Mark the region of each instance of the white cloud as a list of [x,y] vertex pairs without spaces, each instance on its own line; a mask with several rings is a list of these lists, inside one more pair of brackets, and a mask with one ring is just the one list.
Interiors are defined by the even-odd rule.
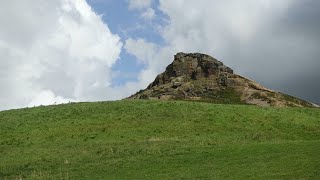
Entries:
[[150,83],[151,83],[160,72],[164,71],[164,68],[173,60],[173,56],[171,56],[175,51],[175,49],[172,49],[164,47],[161,48],[155,44],[150,42],[148,42],[144,39],[127,39],[124,47],[127,52],[133,55],[137,58],[139,62],[144,64],[147,67],[140,72],[137,83],[131,83],[132,87],[137,87],[134,89],[143,89]]
[[[179,47],[190,49],[203,50],[207,51],[209,46],[213,51],[213,49],[217,50],[225,46],[229,43],[229,39],[244,42],[251,39],[254,35],[258,33],[259,28],[272,19],[269,19],[281,13],[288,7],[289,2],[285,0],[281,3],[265,0],[246,0],[246,2],[234,0],[227,1],[221,0],[202,0],[198,1],[194,0],[185,1],[181,0],[180,1],[160,0],[160,9],[170,17],[170,23],[163,31],[163,36],[165,40],[174,46]],[[271,5],[274,8],[270,8]]]
[[46,105],[59,104],[66,103],[74,101],[73,99],[65,99],[65,98],[60,96],[56,96],[52,91],[48,90],[43,90],[32,99],[32,101],[27,105],[30,107],[35,106]]
[[137,39],[135,40],[130,38],[126,40],[124,48],[125,48],[127,52],[137,57],[137,59],[143,63],[147,64],[147,65],[151,63],[154,56],[157,50],[157,46],[155,44],[148,42],[147,42],[143,39]]
[[146,11],[141,14],[141,17],[146,20],[152,20],[155,16],[155,12],[152,8],[148,8]]
[[153,0],[128,0],[128,6],[129,10],[134,10],[139,11],[140,15],[141,18],[145,20],[149,20],[149,21],[154,19],[155,17],[155,11],[152,7],[151,9],[152,1]]
[[70,100],[79,101],[90,101],[107,99],[111,80],[111,67],[119,57],[122,45],[118,36],[111,33],[107,25],[103,23],[100,16],[95,14],[85,0],[56,0],[52,1],[42,0],[36,0],[31,3],[17,0],[0,2],[0,82],[1,86],[0,93],[0,109],[16,108],[31,105],[46,104],[54,102],[65,102]]
[[132,10],[136,9],[139,10],[143,9],[148,8],[151,6],[152,2],[152,0],[128,0],[129,5],[129,9]]

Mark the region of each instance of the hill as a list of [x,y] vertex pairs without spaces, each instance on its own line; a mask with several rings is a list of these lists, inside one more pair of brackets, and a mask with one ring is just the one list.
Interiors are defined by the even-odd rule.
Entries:
[[125,101],[69,104],[6,111],[0,112],[0,179],[167,179],[196,178],[207,179],[320,179],[320,110],[315,108],[265,108],[256,106],[240,105],[227,105],[197,102],[173,101],[165,101],[123,100]]
[[128,99],[162,99],[185,100],[201,101],[217,103],[236,104],[252,104],[262,106],[270,106],[285,107],[289,106],[296,107],[315,107],[316,105],[289,95],[271,90],[253,81],[236,74],[235,75],[232,69],[226,66],[221,62],[209,55],[197,53],[179,53],[175,55],[172,63],[168,65],[165,71],[157,76],[155,80],[145,89],[129,97]]

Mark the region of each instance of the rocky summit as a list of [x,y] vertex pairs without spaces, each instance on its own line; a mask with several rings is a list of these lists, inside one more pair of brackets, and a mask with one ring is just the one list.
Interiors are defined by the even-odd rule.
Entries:
[[166,69],[163,73],[158,75],[154,81],[144,90],[142,90],[131,96],[127,99],[143,99],[182,100],[205,101],[205,102],[235,104],[249,104],[263,106],[270,106],[285,107],[289,106],[298,107],[316,107],[312,103],[296,98],[292,96],[268,89],[257,83],[234,73],[232,69],[226,66],[221,62],[209,55],[197,53],[184,53],[180,52],[175,55],[173,61]]

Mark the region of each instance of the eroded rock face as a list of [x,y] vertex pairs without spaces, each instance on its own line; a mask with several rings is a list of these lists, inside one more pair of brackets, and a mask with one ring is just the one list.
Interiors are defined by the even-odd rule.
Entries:
[[228,74],[233,74],[233,70],[225,65],[221,62],[208,55],[197,53],[185,53],[179,52],[174,57],[174,61],[167,67],[165,72],[157,76],[154,82],[150,84],[148,88],[152,88],[154,86],[158,85],[165,84],[172,81],[172,79],[176,77],[180,77],[184,76],[185,79],[190,79],[195,80],[205,78],[212,78],[221,77],[220,82],[225,85],[228,83],[227,78]]
[[297,106],[314,107],[314,105],[308,102],[277,92],[268,89],[255,82],[235,74],[232,69],[226,66],[221,62],[214,58],[208,55],[197,53],[184,53],[180,52],[175,55],[172,63],[168,65],[165,71],[157,76],[154,82],[152,82],[145,90],[141,90],[127,99],[155,99],[168,100],[172,99],[181,100],[190,100],[203,101],[215,103],[244,104],[252,104],[262,106]]

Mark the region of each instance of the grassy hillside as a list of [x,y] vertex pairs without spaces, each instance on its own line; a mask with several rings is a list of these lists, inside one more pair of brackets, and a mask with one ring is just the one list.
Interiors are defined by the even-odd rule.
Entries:
[[194,102],[152,101],[136,101],[126,101],[70,104],[8,111],[0,112],[0,179],[13,179],[17,178],[30,179],[120,179],[137,178],[142,179],[213,178],[220,179],[269,178],[288,179],[320,179],[320,110],[304,108],[265,108],[242,105],[222,105]]

